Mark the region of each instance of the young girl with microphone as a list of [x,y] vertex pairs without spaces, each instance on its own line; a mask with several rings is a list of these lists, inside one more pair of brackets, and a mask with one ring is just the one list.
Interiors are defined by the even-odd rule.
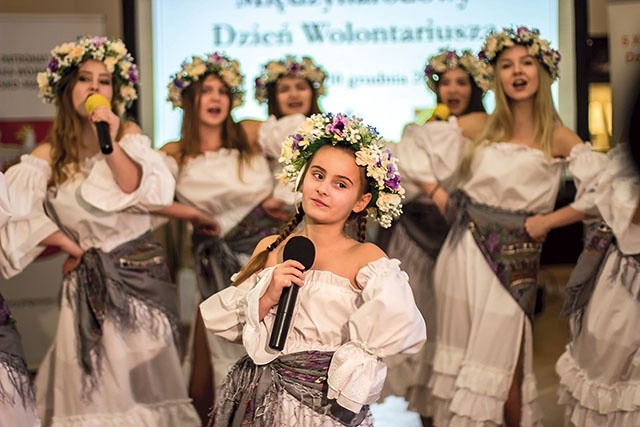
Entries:
[[[381,358],[389,354],[418,352],[426,338],[424,321],[415,304],[405,273],[400,270],[398,261],[389,259],[376,245],[364,242],[367,215],[371,215],[384,226],[389,226],[393,218],[401,213],[401,201],[404,191],[400,184],[395,158],[382,145],[376,131],[359,120],[338,114],[317,115],[308,118],[299,129],[285,140],[281,158],[283,170],[280,176],[284,183],[295,182],[302,195],[296,214],[281,234],[265,238],[257,245],[252,258],[234,278],[234,285],[212,296],[200,305],[205,325],[216,334],[232,341],[242,341],[248,354],[237,363],[229,374],[211,414],[210,425],[308,426],[313,425],[373,425],[369,405],[376,401],[385,379],[386,368]],[[275,350],[269,345],[283,288],[299,285],[299,293],[283,350]],[[314,243],[315,257],[309,270],[298,259],[283,259],[288,247],[287,242],[295,236],[304,236]],[[358,240],[351,239],[345,229],[349,220],[357,221]]]
[[[122,119],[127,104],[135,99],[138,71],[122,40],[103,37],[83,37],[76,41],[55,47],[46,71],[38,75],[40,95],[46,102],[54,102],[57,109],[50,137],[29,155],[22,156],[20,163],[10,168],[6,175],[10,201],[18,201],[12,217],[0,234],[0,266],[6,278],[19,274],[48,245],[57,246],[69,255],[64,264],[58,325],[52,346],[39,367],[36,382],[38,411],[44,425],[199,426],[200,421],[187,396],[179,355],[180,346],[176,289],[170,282],[163,249],[151,236],[151,212],[170,205],[173,199],[175,182],[162,157],[151,148],[151,142],[134,123]],[[96,122],[106,122],[112,150],[109,154],[102,153],[95,127]],[[87,97],[98,94],[107,99],[107,105],[94,105],[95,111],[87,113]]]

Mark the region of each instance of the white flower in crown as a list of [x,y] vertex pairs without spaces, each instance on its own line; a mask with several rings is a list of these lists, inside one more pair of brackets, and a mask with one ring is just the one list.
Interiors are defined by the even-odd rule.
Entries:
[[182,63],[181,70],[172,76],[168,88],[168,96],[167,100],[172,103],[173,108],[182,107],[182,92],[193,83],[198,81],[204,76],[210,74],[216,75],[219,78],[228,86],[231,93],[233,109],[243,104],[245,91],[243,86],[244,82],[244,76],[241,72],[239,62],[216,52],[211,54],[207,54],[203,57],[195,55],[191,57],[191,61],[186,61]]
[[484,92],[490,89],[491,83],[485,76],[485,71],[486,65],[468,50],[463,50],[460,55],[456,51],[445,49],[441,49],[438,54],[430,57],[424,71],[424,78],[427,85],[434,93],[437,93],[437,83],[442,76],[446,71],[460,67],[466,71],[471,77],[479,88]]
[[555,80],[559,77],[559,63],[561,59],[560,53],[551,47],[549,41],[541,38],[538,30],[522,26],[515,29],[509,28],[503,28],[502,32],[496,33],[494,32],[488,35],[479,54],[479,58],[486,63],[487,67],[484,72],[485,78],[492,83],[495,72],[493,68],[499,55],[504,49],[518,45],[522,45],[527,47],[529,54],[538,60],[541,65],[548,71],[552,79]]
[[255,99],[261,104],[267,102],[267,85],[276,82],[280,77],[287,76],[302,77],[308,80],[316,92],[318,96],[325,94],[324,82],[327,76],[325,71],[321,67],[314,63],[310,57],[305,56],[298,60],[295,56],[288,55],[284,59],[271,61],[264,65],[262,74],[255,80]]
[[37,74],[37,81],[39,88],[39,95],[45,103],[50,103],[57,97],[57,86],[62,77],[78,67],[87,60],[96,60],[104,63],[108,71],[112,74],[112,79],[120,85],[120,92],[114,96],[113,103],[119,108],[123,108],[138,97],[135,87],[139,79],[139,72],[132,57],[128,52],[123,42],[116,38],[84,36],[80,38],[75,42],[64,43],[55,47],[51,51],[51,57],[46,70]]
[[398,159],[384,146],[378,133],[375,128],[363,124],[361,119],[340,114],[325,113],[313,115],[306,120],[295,133],[288,136],[283,143],[280,162],[283,166],[282,171],[277,177],[285,184],[295,183],[303,172],[308,161],[319,148],[325,145],[339,145],[351,147],[355,150],[356,164],[366,169],[366,176],[370,179],[369,189],[373,197],[367,208],[368,214],[378,221],[382,227],[389,227],[393,219],[402,214],[402,201],[405,191],[400,184],[400,176],[397,165]]

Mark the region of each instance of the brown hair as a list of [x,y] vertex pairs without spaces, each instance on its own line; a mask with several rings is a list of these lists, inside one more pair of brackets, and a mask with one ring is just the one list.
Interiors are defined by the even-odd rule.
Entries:
[[203,153],[200,147],[200,125],[199,109],[202,92],[203,83],[207,76],[212,75],[219,79],[226,87],[229,100],[229,110],[223,126],[222,135],[222,147],[235,149],[239,151],[241,164],[248,162],[249,158],[257,153],[257,149],[250,144],[244,130],[239,124],[235,122],[231,115],[232,96],[230,88],[214,73],[206,73],[201,79],[184,89],[182,93],[182,102],[183,116],[181,128],[181,137],[179,141],[180,149],[180,158],[183,162],[186,158],[195,157]]
[[[266,85],[267,94],[268,114],[273,115],[278,119],[284,116],[277,101],[277,80]],[[312,115],[321,113],[318,103],[318,94],[312,83],[308,79],[304,79],[311,89],[312,94],[310,110],[305,115],[308,117]]]
[[[305,214],[301,206],[299,206],[297,211],[293,218],[285,225],[275,241],[268,245],[266,249],[258,253],[250,259],[240,271],[231,285],[237,286],[245,281],[256,272],[264,268],[268,258],[268,254],[278,247],[296,228],[302,221]],[[367,214],[366,209],[358,213],[352,212],[346,222],[349,223],[355,220],[357,240],[362,243],[366,241],[366,234]],[[359,166],[362,180],[361,194],[365,194],[366,190],[370,190],[370,181],[366,174],[364,167]],[[317,149],[307,162],[303,171],[303,178],[300,184],[301,185],[307,172],[308,168],[318,150]],[[353,147],[339,144],[332,147],[341,149],[349,152],[355,156]]]

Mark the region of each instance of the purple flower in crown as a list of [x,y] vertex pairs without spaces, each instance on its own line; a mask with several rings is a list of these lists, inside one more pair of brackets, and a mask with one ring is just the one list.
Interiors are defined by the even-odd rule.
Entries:
[[301,70],[301,67],[299,63],[295,62],[294,62],[290,64],[289,69],[290,74],[295,75],[299,74]]
[[342,137],[345,129],[348,123],[347,119],[343,115],[339,113],[334,117],[332,122],[326,126],[327,133],[332,133],[335,135]]
[[299,134],[295,134],[292,138],[293,142],[292,146],[292,150],[293,152],[297,151],[300,145],[300,143],[303,139],[303,136]]
[[59,64],[58,60],[54,57],[52,57],[47,67],[48,70],[52,72],[53,72],[57,71]]
[[138,83],[139,79],[139,71],[136,65],[132,64],[129,70],[128,76],[131,83],[134,84]]
[[92,43],[97,47],[99,47],[106,43],[108,39],[106,38],[108,37],[95,37],[92,39]]
[[521,26],[517,28],[517,35],[521,37],[529,33],[529,29],[528,28],[524,26]]
[[210,56],[210,60],[214,62],[221,62],[223,59],[222,55],[221,57],[217,52]]
[[185,82],[182,80],[178,78],[175,78],[173,81],[175,87],[179,89],[183,89],[185,86]]

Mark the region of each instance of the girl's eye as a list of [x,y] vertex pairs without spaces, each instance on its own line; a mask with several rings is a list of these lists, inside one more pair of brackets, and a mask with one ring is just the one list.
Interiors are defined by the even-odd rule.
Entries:
[[111,80],[109,79],[104,79],[100,81],[100,84],[110,86],[111,84]]
[[91,80],[91,78],[87,76],[80,76],[78,81],[87,82]]
[[316,172],[312,174],[313,177],[319,180],[322,180],[323,176],[320,172]]
[[346,184],[342,182],[338,182],[337,185],[340,188],[347,188]]

